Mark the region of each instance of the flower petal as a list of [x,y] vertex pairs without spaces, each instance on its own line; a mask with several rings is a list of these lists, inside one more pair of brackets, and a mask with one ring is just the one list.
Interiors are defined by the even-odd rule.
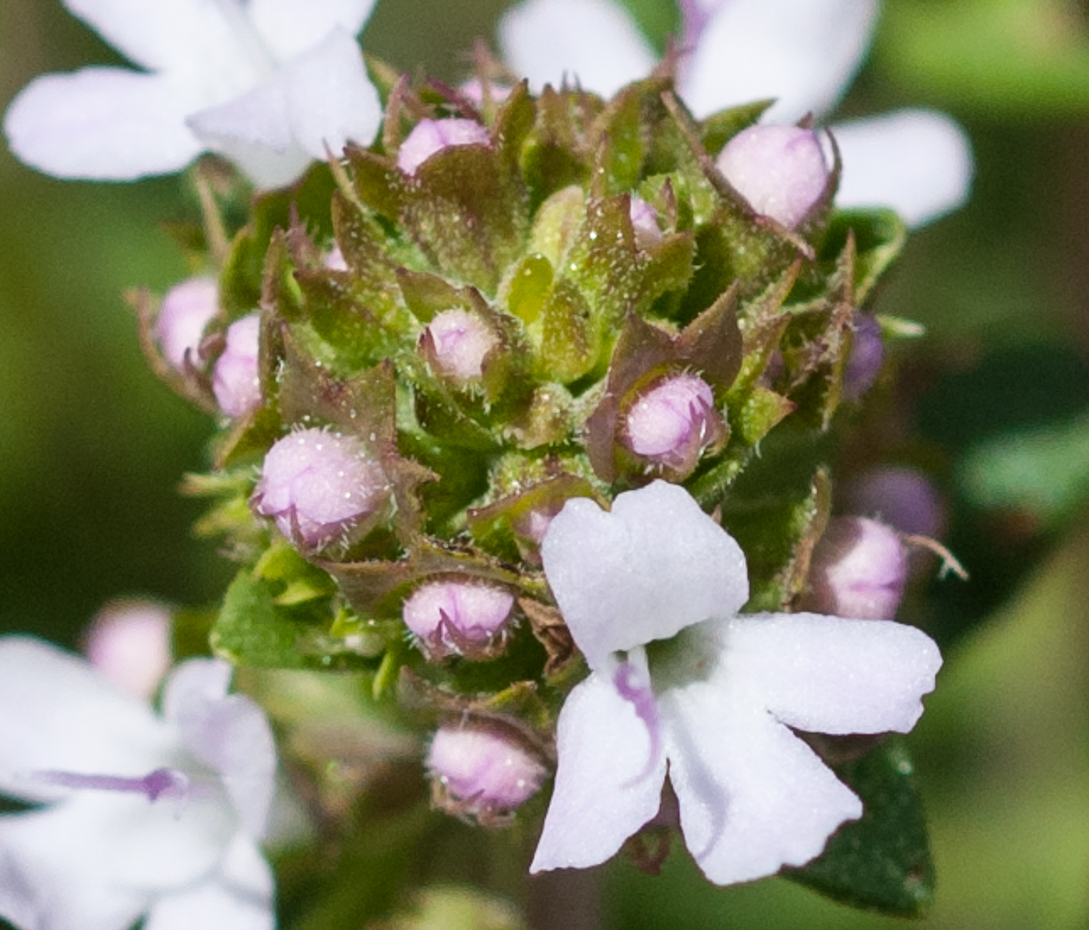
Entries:
[[936,645],[923,631],[891,621],[842,619],[813,613],[752,615],[736,618],[729,623],[729,647],[725,675],[731,676],[736,688],[748,688],[777,720],[801,730],[831,734],[908,732],[923,713],[921,697],[933,690],[937,671],[942,661]]
[[145,176],[174,172],[186,166],[203,148],[184,123],[185,116],[193,107],[193,89],[164,75],[141,74],[115,68],[87,68],[70,75],[46,75],[31,82],[14,100],[5,115],[4,130],[12,150],[23,162],[56,177],[107,180],[130,180]]
[[337,156],[349,140],[365,145],[372,141],[382,117],[380,100],[367,75],[360,47],[351,34],[340,28],[334,28],[318,45],[281,69],[281,79],[287,83],[289,114],[294,137],[313,158],[325,160],[327,149]]
[[671,783],[679,801],[681,825],[688,848],[710,881],[723,885],[775,874],[783,865],[800,866],[820,853],[832,832],[844,821],[862,816],[862,805],[805,744],[753,702],[752,695],[720,673],[721,667],[711,678],[665,689],[659,696],[659,712],[663,721]]
[[85,844],[85,857],[105,859],[98,867],[109,885],[156,894],[185,886],[214,871],[238,825],[218,785],[194,780],[192,797],[181,800],[165,797],[153,802],[137,795],[85,790],[51,808],[65,814],[63,834],[59,827],[55,842]]
[[[216,870],[235,828],[229,810],[217,798],[193,799],[182,808],[166,799],[151,804],[142,796],[101,791],[83,791],[47,809],[0,818],[0,860],[18,876],[17,887],[24,889],[23,900],[41,907],[53,896],[71,897],[75,913],[73,927],[80,927],[81,910],[135,908],[141,912],[150,900],[162,893],[190,885]],[[111,930],[128,925],[123,920],[112,925]]]
[[151,70],[194,71],[200,66],[215,70],[224,79],[227,75],[222,72],[242,67],[239,40],[218,4],[207,0],[157,0],[153,4],[143,0],[64,0],[65,6],[95,29],[102,37],[135,63]]
[[258,705],[246,696],[226,694],[232,668],[223,660],[192,660],[178,667],[171,675],[164,692],[164,716],[177,725],[188,748],[196,757],[219,773],[248,834],[256,838],[263,835],[275,785],[276,760],[274,742],[266,717]]
[[241,96],[224,104],[192,114],[185,122],[193,133],[208,148],[223,155],[239,166],[259,188],[273,188],[289,184],[301,175],[312,159],[291,136],[286,87],[274,77]]
[[122,888],[105,880],[99,866],[107,856],[106,837],[97,836],[92,850],[80,832],[68,833],[72,823],[62,805],[52,809],[0,818],[0,916],[25,930],[114,930],[131,925],[147,907],[149,896],[136,890]]
[[558,768],[555,785],[541,837],[530,869],[531,873],[557,868],[593,866],[610,858],[625,841],[657,813],[666,769],[663,754],[651,760],[652,737],[630,701],[623,699],[608,674],[594,673],[571,692],[561,711],[557,728]]
[[506,12],[498,25],[498,39],[505,60],[519,76],[529,78],[531,85],[538,89],[549,83],[557,85],[564,76],[576,81],[582,88],[609,97],[627,83],[648,76],[656,65],[656,55],[623,6],[606,0],[527,0]]
[[376,0],[310,0],[306,3],[300,3],[296,0],[249,0],[248,15],[270,50],[279,60],[284,61],[306,52],[318,44],[337,26],[352,37],[359,33],[371,14]]
[[683,488],[658,480],[647,487],[618,495],[610,512],[604,512],[587,498],[572,499],[551,522],[541,545],[545,572],[554,595],[575,640],[593,669],[598,668],[609,653],[674,636],[680,629],[713,617],[730,617],[749,599],[745,557],[737,543],[706,515]]
[[31,777],[37,771],[63,771],[84,774],[114,774],[140,777],[170,761],[180,746],[175,733],[156,718],[144,702],[123,692],[85,661],[43,642],[22,637],[0,637],[0,791],[26,800],[46,800],[68,795],[69,791],[34,781]]
[[229,928],[233,930],[271,930],[275,925],[272,903],[273,882],[270,868],[254,844],[244,837],[237,837],[228,852],[220,875],[193,887],[164,897],[153,906],[143,930],[191,930],[195,928]]
[[951,117],[937,111],[909,109],[834,125],[832,131],[841,151],[843,172],[835,203],[840,207],[890,207],[898,212],[910,226],[922,226],[960,207],[968,198],[973,172],[972,152],[966,133]]
[[845,91],[865,55],[878,10],[877,0],[730,0],[722,3],[703,31],[691,60],[682,67],[681,94],[698,117],[727,107],[769,97],[779,100],[768,112],[767,117],[772,122],[793,122],[808,113],[829,111]]
[[349,139],[365,144],[371,142],[381,119],[380,101],[366,74],[361,52],[354,38],[341,28],[334,28],[320,44],[282,67],[271,77],[237,100],[192,115],[187,123],[204,143],[235,161],[262,188],[281,186],[296,180],[314,158],[324,159],[327,149],[338,154]]

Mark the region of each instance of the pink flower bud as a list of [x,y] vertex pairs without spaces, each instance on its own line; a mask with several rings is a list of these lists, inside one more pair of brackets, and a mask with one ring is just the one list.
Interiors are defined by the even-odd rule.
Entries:
[[465,579],[445,578],[428,582],[419,587],[403,602],[402,615],[405,625],[419,638],[421,648],[429,658],[437,660],[449,655],[464,655],[483,658],[494,654],[496,645],[502,645],[506,626],[514,604],[514,597],[508,590],[491,584]]
[[216,361],[213,372],[213,392],[221,410],[232,418],[238,418],[257,408],[262,402],[258,363],[260,328],[260,315],[253,313],[236,321],[228,327],[226,334],[226,346]]
[[196,356],[205,328],[218,312],[218,288],[214,279],[207,277],[194,277],[186,280],[169,289],[164,296],[156,323],[157,335],[165,358],[176,370],[183,370],[187,352],[193,362],[197,361]]
[[342,251],[338,244],[334,244],[324,258],[323,263],[324,267],[333,271],[348,271],[349,267],[346,261]]
[[412,176],[422,164],[430,157],[446,147],[466,145],[487,145],[491,142],[488,132],[478,121],[464,119],[446,119],[440,120],[422,119],[412,130],[402,143],[397,156],[397,164],[401,171]]
[[793,126],[757,125],[740,132],[727,143],[715,161],[719,170],[757,213],[771,218],[792,230],[802,222],[822,196],[828,182],[829,172],[818,136],[814,131]]
[[367,519],[378,512],[390,495],[385,472],[359,439],[315,428],[294,432],[276,442],[268,452],[252,500],[256,513],[273,518],[282,534],[304,549],[318,550],[334,542],[350,540],[354,532],[366,528]]
[[855,318],[851,349],[845,368],[843,378],[843,397],[848,400],[855,400],[862,396],[872,386],[878,375],[884,362],[884,347],[881,337],[881,326],[873,316],[859,313]]
[[91,663],[108,678],[124,690],[145,699],[152,696],[171,664],[170,634],[171,618],[169,611],[160,604],[147,601],[120,601],[105,606],[93,619],[84,643],[84,651]]
[[908,556],[900,537],[892,528],[871,519],[856,517],[842,517],[830,520],[827,528],[814,550],[810,575],[810,594],[804,605],[806,609],[847,618],[893,620],[901,599],[909,569]]
[[[485,90],[483,82],[478,78],[474,77],[462,83],[458,89],[463,95],[478,106],[483,104],[485,100]],[[500,83],[488,82],[488,96],[493,103],[503,103],[510,95],[513,88]]]
[[630,207],[629,211],[637,246],[644,250],[662,240],[662,232],[658,225],[658,215],[656,210],[646,201],[632,194],[630,201]]
[[484,362],[487,355],[498,343],[498,337],[479,316],[461,309],[451,309],[437,313],[427,328],[422,343],[424,351],[435,372],[461,385],[482,378]]
[[667,377],[638,398],[627,413],[622,441],[635,454],[682,475],[688,475],[695,467],[703,450],[721,437],[724,427],[715,405],[711,387],[701,378],[690,373]]
[[844,486],[841,504],[850,512],[875,517],[906,534],[935,538],[941,536],[945,523],[945,510],[940,494],[927,476],[918,470],[905,466],[881,466],[855,477]]
[[427,768],[437,783],[439,803],[452,813],[479,819],[485,824],[513,811],[538,791],[547,773],[545,767],[536,756],[521,745],[513,734],[508,736],[497,727],[470,726],[464,727],[442,726],[433,737],[427,759]]

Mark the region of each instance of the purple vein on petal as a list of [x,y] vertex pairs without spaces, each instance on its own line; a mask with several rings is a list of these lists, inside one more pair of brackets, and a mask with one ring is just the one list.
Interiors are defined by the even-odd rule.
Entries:
[[646,725],[650,741],[650,750],[645,768],[631,783],[637,782],[651,775],[661,751],[661,729],[655,696],[648,682],[638,681],[639,670],[628,660],[618,666],[613,676],[613,682],[622,699],[631,703],[638,717]]
[[140,778],[100,774],[87,774],[59,771],[42,771],[31,773],[30,779],[43,783],[67,788],[143,794],[152,804],[163,796],[177,798],[183,805],[190,795],[190,778],[178,770],[164,767],[155,770]]

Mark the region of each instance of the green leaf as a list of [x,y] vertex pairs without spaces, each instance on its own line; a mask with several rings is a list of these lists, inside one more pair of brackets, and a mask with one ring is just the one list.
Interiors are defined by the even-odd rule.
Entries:
[[276,588],[272,583],[254,576],[249,569],[243,569],[227,590],[222,608],[213,628],[210,639],[213,650],[235,664],[269,668],[303,668],[306,664],[296,644],[305,632],[305,625],[292,620],[275,604]]
[[[830,445],[826,434],[802,426],[791,416],[761,442],[759,456],[720,501],[702,500],[702,504],[721,503],[723,527],[737,539],[747,557],[751,591],[746,611],[780,610],[789,605],[805,588],[812,548],[823,532],[831,507],[831,488],[826,466]],[[701,493],[710,489],[700,486]]]
[[913,764],[901,738],[892,736],[862,758],[837,767],[837,774],[861,797],[865,810],[862,819],[845,824],[832,838],[823,854],[803,868],[784,870],[784,876],[849,905],[907,917],[921,917],[933,900],[935,875],[929,849],[925,820],[913,778]]

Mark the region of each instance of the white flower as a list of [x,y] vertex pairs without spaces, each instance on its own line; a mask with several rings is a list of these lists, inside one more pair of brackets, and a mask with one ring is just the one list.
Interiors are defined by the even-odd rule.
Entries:
[[64,0],[65,5],[144,71],[92,66],[72,74],[49,74],[33,80],[13,101],[3,123],[12,151],[26,163],[56,177],[123,180],[178,171],[204,150],[219,152],[236,162],[259,187],[275,187],[294,181],[314,158],[325,159],[326,146],[336,154],[349,139],[369,144],[381,119],[379,99],[367,76],[356,38],[375,0],[83,0]]
[[569,695],[558,721],[558,770],[552,799],[531,871],[601,864],[657,813],[666,769],[680,806],[680,824],[688,848],[708,878],[721,885],[774,874],[783,865],[800,866],[819,854],[834,829],[862,814],[862,803],[791,730],[837,734],[909,731],[922,712],[920,697],[931,690],[941,660],[935,644],[918,629],[890,622],[800,614],[737,615],[749,596],[745,559],[740,547],[680,487],[660,481],[617,497],[609,514],[588,499],[570,500],[550,524],[541,547],[546,575],[569,628],[593,673]]
[[[684,28],[679,78],[679,93],[700,118],[727,107],[773,97],[778,100],[763,117],[768,122],[794,122],[809,112],[827,114],[844,94],[865,56],[878,13],[878,0],[681,0]],[[836,203],[842,207],[887,206],[896,209],[910,225],[919,226],[960,207],[967,198],[972,174],[971,150],[963,130],[947,115],[931,110],[911,109],[830,126],[842,153],[844,171]],[[499,27],[499,41],[508,64],[539,86],[568,74],[588,89],[610,96],[628,82],[648,76],[657,56],[628,13],[615,0],[525,0],[504,16]]]
[[272,874],[256,843],[264,832],[274,787],[275,755],[270,728],[260,708],[245,696],[226,694],[232,668],[220,660],[191,660],[176,668],[165,684],[161,719],[142,701],[121,691],[85,662],[44,643],[21,637],[0,638],[0,792],[43,807],[0,817],[0,915],[22,930],[124,930],[146,914],[145,930],[193,929],[272,930]]

